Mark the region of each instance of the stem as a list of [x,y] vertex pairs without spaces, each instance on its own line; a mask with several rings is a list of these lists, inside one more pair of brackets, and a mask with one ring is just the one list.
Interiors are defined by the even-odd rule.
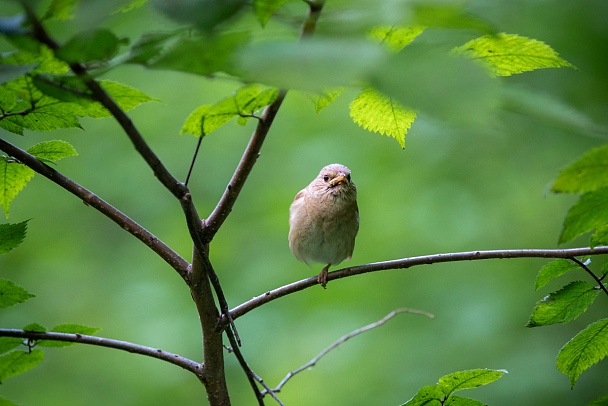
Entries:
[[602,278],[595,275],[595,273],[581,261],[576,258],[572,257],[571,258],[567,258],[569,259],[577,264],[584,270],[599,284],[598,288],[604,291],[605,294],[608,295],[608,291],[606,287],[602,282],[603,276]]
[[38,341],[47,340],[78,343],[117,349],[132,353],[143,355],[165,361],[181,367],[193,373],[202,379],[203,368],[201,364],[181,356],[158,349],[135,344],[133,343],[94,336],[79,334],[51,332],[35,332],[12,329],[0,329],[0,337],[15,337]]

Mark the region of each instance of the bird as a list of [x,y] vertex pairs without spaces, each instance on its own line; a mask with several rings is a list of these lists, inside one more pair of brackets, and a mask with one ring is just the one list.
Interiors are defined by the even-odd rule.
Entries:
[[289,226],[289,245],[292,252],[297,259],[307,264],[314,263],[327,264],[318,275],[317,280],[322,287],[326,288],[329,267],[350,259],[354,251],[355,239],[359,229],[359,214],[357,202],[357,189],[351,178],[351,172],[346,166],[339,164],[331,164],[322,168],[318,175],[308,186],[297,193],[290,207]]

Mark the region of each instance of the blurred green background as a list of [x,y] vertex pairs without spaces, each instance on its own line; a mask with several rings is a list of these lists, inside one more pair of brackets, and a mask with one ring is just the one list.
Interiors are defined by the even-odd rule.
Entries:
[[[321,265],[308,268],[293,257],[287,245],[288,209],[293,198],[326,164],[338,162],[348,166],[358,187],[361,226],[353,259],[344,266],[434,253],[507,248],[555,248],[564,216],[577,197],[548,194],[548,189],[561,168],[604,139],[582,128],[542,118],[537,112],[543,107],[530,96],[546,96],[577,109],[599,124],[608,126],[608,3],[602,0],[572,2],[563,0],[523,1],[472,1],[468,9],[496,25],[499,30],[543,40],[579,69],[548,69],[496,80],[528,92],[533,110],[500,109],[480,126],[451,127],[421,113],[406,137],[405,151],[393,139],[359,129],[348,116],[348,104],[358,92],[349,90],[318,115],[307,97],[290,92],[275,122],[258,161],[232,213],[212,244],[211,257],[232,307],[266,291],[318,273]],[[368,274],[330,283],[327,290],[312,288],[267,304],[236,321],[249,365],[271,386],[343,335],[379,319],[397,307],[409,307],[435,313],[435,320],[403,313],[385,325],[348,341],[321,360],[317,366],[294,377],[279,395],[286,405],[399,405],[443,375],[460,370],[479,368],[507,369],[510,373],[494,384],[463,394],[493,405],[580,405],[606,394],[606,360],[584,373],[573,389],[555,367],[555,357],[562,346],[583,327],[605,315],[607,298],[602,296],[586,314],[567,325],[528,329],[524,326],[536,301],[564,285],[567,277],[536,293],[533,279],[545,260],[521,259],[442,264]],[[103,328],[99,335],[156,347],[198,360],[202,357],[199,321],[188,290],[176,273],[138,241],[96,212],[42,177],[37,175],[11,205],[10,223],[31,219],[27,238],[17,250],[0,257],[0,277],[13,280],[38,297],[0,313],[0,326],[16,329],[35,321],[49,328],[68,321]],[[174,366],[141,356],[89,346],[76,346],[65,349],[49,349],[42,365],[1,385],[0,395],[23,405],[201,405],[204,392],[196,378]],[[60,161],[58,169],[122,210],[188,259],[192,248],[179,205],[158,183],[114,121],[84,119],[83,129],[19,136],[0,130],[1,137],[24,148],[46,139],[67,139],[81,156]],[[106,77],[135,87],[163,101],[140,106],[129,114],[171,172],[184,179],[197,139],[177,134],[185,118],[197,106],[219,100],[237,87],[237,83],[132,66],[113,70]],[[223,192],[255,125],[252,121],[244,128],[231,122],[204,140],[190,187],[201,216],[208,215]],[[156,12],[145,7],[128,16],[118,14],[104,23],[120,34],[156,30],[173,25]],[[228,383],[234,405],[256,404],[254,397],[234,357],[227,354]],[[48,29],[63,41],[72,25],[55,21]],[[583,246],[588,242],[583,237],[570,245]],[[588,279],[581,271],[570,278]]]

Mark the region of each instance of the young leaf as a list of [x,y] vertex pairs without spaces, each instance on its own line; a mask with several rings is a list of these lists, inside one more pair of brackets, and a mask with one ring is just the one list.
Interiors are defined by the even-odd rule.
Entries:
[[535,284],[535,291],[545,286],[552,280],[572,270],[578,269],[579,265],[569,260],[565,259],[558,259],[549,263],[542,267],[537,276]]
[[405,147],[405,135],[416,117],[416,112],[406,108],[391,98],[384,95],[374,89],[368,88],[361,92],[350,105],[350,115],[354,122],[365,129],[395,138],[404,149]]
[[255,16],[262,26],[263,28],[275,12],[279,10],[289,0],[253,0],[253,7]]
[[6,308],[14,305],[18,303],[22,303],[31,298],[36,296],[23,289],[21,286],[14,284],[11,280],[0,279],[0,308]]
[[68,20],[73,19],[75,14],[75,10],[80,0],[52,0],[51,4],[48,7],[43,19],[49,19]]
[[479,369],[471,370],[457,372],[443,376],[438,383],[438,387],[442,390],[444,394],[448,396],[457,391],[474,388],[494,382],[503,376],[507,372],[503,370]]
[[[95,333],[101,329],[81,325],[73,324],[63,324],[55,327],[50,331],[53,332],[77,334],[91,335]],[[37,346],[46,347],[52,347],[56,348],[60,347],[64,347],[76,344],[72,342],[57,341],[51,340],[41,340],[37,342]]]
[[47,329],[43,326],[39,324],[34,322],[29,324],[24,327],[23,328],[24,331],[33,332],[38,332],[43,333],[47,331]]
[[575,204],[570,209],[567,214],[559,240],[559,244],[567,242],[587,232],[604,227],[608,224],[608,186],[594,191],[583,194]]
[[547,296],[537,303],[531,315],[526,327],[532,327],[549,325],[559,323],[567,323],[575,319],[581,314],[585,312],[599,294],[601,290],[595,289],[592,285],[578,280],[567,285],[558,291]]
[[442,406],[485,406],[487,405],[483,403],[473,399],[460,397],[458,396],[450,396],[445,402]]
[[461,46],[454,49],[454,52],[482,62],[489,70],[493,76],[507,76],[543,68],[575,67],[563,59],[559,58],[558,54],[549,46],[540,41],[512,34],[502,34],[485,36],[472,40]]
[[17,163],[8,158],[4,158],[0,155],[0,205],[3,207],[6,218],[9,218],[9,212],[10,204],[16,196],[25,186],[30,179],[34,176],[35,172],[31,169],[23,164]]
[[154,98],[135,88],[113,81],[104,80],[100,82],[101,85],[112,98],[119,106],[122,110],[128,111],[146,102],[159,101],[159,99]]
[[213,105],[202,105],[195,109],[186,119],[180,131],[180,134],[190,134],[196,136],[204,136],[206,135],[203,130],[203,118],[209,110]]
[[590,239],[590,247],[594,248],[595,247],[597,246],[608,245],[608,225],[603,225],[605,226],[598,227],[595,232],[596,233],[593,233]]
[[30,352],[18,351],[14,351],[0,356],[0,383],[4,382],[7,378],[21,374],[33,368],[41,363],[44,357],[44,352],[39,349],[35,349]]
[[336,87],[338,88],[325,89],[320,93],[304,92],[300,92],[312,101],[315,107],[316,112],[318,113],[337,98],[340,94],[348,88],[344,87]]
[[51,141],[45,141],[37,144],[27,149],[27,152],[33,155],[40,160],[44,162],[55,162],[63,158],[71,156],[77,156],[78,154],[70,143],[60,140],[53,140]]
[[81,62],[100,61],[104,61],[113,57],[117,52],[120,44],[125,42],[108,30],[104,29],[96,29],[80,33],[71,39],[54,54],[59,58],[70,63]]
[[608,319],[602,319],[590,325],[569,341],[560,351],[558,355],[556,364],[559,371],[565,375],[569,376],[572,388],[583,372],[604,358],[608,353]]
[[21,345],[23,345],[23,340],[22,338],[14,337],[0,337],[0,354],[3,354],[14,349],[15,348]]
[[419,35],[424,31],[424,26],[403,27],[397,26],[379,26],[371,29],[369,35],[372,40],[381,44],[390,52],[399,52]]
[[441,406],[445,395],[441,389],[436,385],[429,385],[421,388],[414,397],[406,402],[401,406]]
[[562,170],[551,189],[553,192],[576,193],[581,193],[593,191],[608,185],[608,145],[604,145],[588,151],[575,161]]
[[13,249],[17,247],[24,239],[26,234],[28,220],[22,222],[14,224],[0,224],[0,254],[4,254],[9,252]]

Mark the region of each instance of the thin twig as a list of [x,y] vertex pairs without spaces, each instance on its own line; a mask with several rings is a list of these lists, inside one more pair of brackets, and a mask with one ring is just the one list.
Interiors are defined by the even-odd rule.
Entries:
[[608,295],[608,290],[604,284],[602,282],[603,277],[600,277],[596,276],[594,272],[584,263],[576,258],[573,257],[567,258],[577,264],[591,276],[599,285],[599,289],[603,290],[606,295]]
[[190,166],[188,170],[185,182],[185,185],[188,186],[189,181],[191,174],[192,174],[195,162],[198,155],[201,144],[202,143],[203,135],[202,135],[198,137],[198,138],[194,153],[192,158]]
[[203,368],[201,364],[187,358],[155,348],[140,345],[129,342],[110,339],[102,337],[78,334],[51,332],[33,332],[15,329],[0,329],[0,337],[15,337],[38,341],[47,340],[78,343],[117,349],[158,359],[171,363],[196,374],[200,378],[202,378]]
[[42,162],[32,155],[27,152],[0,138],[0,149],[10,156],[15,158],[20,162],[74,195],[83,201],[87,205],[94,208],[145,244],[163,259],[183,277],[181,278],[186,278],[189,271],[190,264],[168,246],[150,232],[113,206],[79,184]]
[[263,380],[263,379],[256,374],[252,371],[253,374],[255,378],[265,389],[262,393],[264,397],[264,395],[268,394],[274,399],[275,399],[280,406],[285,406],[275,393],[275,391],[268,386]]
[[256,381],[256,375],[253,371],[248,365],[239,347],[241,345],[237,341],[231,329],[226,329],[226,334],[232,346],[231,350],[235,355],[239,364],[245,373],[255,395],[258,402],[259,406],[264,406],[264,397],[257,386]]
[[323,350],[318,355],[308,362],[295,370],[289,372],[277,386],[270,392],[280,392],[283,386],[295,375],[311,367],[315,366],[317,362],[331,351],[349,339],[353,337],[382,325],[398,314],[403,313],[407,313],[423,315],[430,318],[434,318],[434,315],[425,311],[415,309],[403,308],[392,311],[380,320],[358,329],[342,337]]
[[[438,254],[414,257],[373,263],[339,269],[328,274],[328,281],[344,278],[366,273],[396,269],[403,269],[421,265],[428,265],[437,263],[495,259],[522,258],[569,258],[578,256],[608,254],[608,246],[603,246],[592,248],[552,249],[491,250],[487,251],[476,251]],[[309,288],[318,284],[317,276],[294,282],[264,293],[238,306],[231,310],[232,319],[235,320],[254,309],[264,304],[296,292]],[[227,321],[223,316],[221,321],[224,325]]]

